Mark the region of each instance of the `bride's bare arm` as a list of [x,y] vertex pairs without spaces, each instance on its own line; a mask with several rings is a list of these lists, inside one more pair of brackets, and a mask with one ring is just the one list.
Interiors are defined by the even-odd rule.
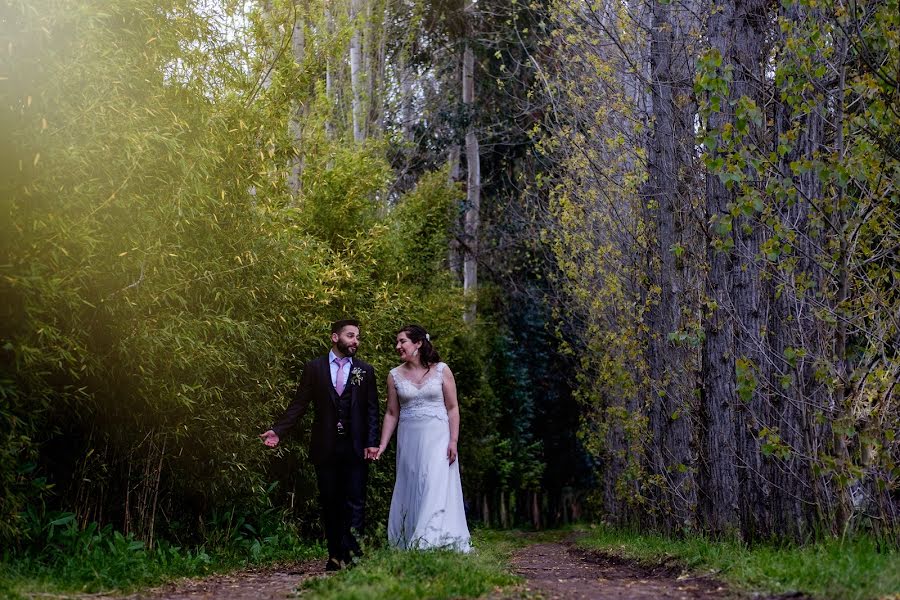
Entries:
[[392,375],[389,373],[387,379],[387,404],[382,427],[380,443],[378,451],[375,457],[377,461],[384,452],[391,439],[396,428],[399,417],[399,402]]
[[457,459],[458,447],[459,428],[460,420],[457,393],[454,376],[450,368],[445,366],[443,370],[443,378],[442,385],[444,401],[448,416],[450,432],[450,439],[447,450],[447,455],[450,465]]

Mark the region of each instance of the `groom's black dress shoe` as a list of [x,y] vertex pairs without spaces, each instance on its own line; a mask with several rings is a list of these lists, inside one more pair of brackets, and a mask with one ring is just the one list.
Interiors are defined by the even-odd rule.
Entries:
[[326,563],[325,567],[325,571],[328,572],[338,571],[342,569],[342,563],[338,559],[334,557],[330,557]]

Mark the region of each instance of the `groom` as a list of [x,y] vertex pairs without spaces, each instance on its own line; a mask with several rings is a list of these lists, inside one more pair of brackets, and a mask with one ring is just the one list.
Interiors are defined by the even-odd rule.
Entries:
[[329,556],[325,570],[336,571],[361,552],[357,537],[364,529],[364,506],[368,468],[366,460],[374,459],[378,450],[378,427],[379,409],[375,373],[372,366],[355,357],[359,342],[359,323],[353,319],[334,322],[331,329],[332,348],[328,355],[315,358],[306,365],[292,401],[280,419],[267,431],[260,435],[266,446],[275,447],[283,436],[303,417],[311,402],[315,407],[309,454],[310,461],[315,465]]

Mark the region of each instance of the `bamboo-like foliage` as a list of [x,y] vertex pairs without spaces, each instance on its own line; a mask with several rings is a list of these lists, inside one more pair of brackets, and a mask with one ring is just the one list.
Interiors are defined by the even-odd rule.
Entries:
[[[275,461],[255,438],[281,409],[303,362],[326,348],[329,321],[349,314],[361,319],[366,340],[362,352],[384,375],[393,363],[393,331],[407,321],[425,322],[451,362],[462,330],[462,296],[443,266],[456,191],[440,171],[396,199],[393,211],[383,203],[391,174],[380,144],[346,144],[349,89],[335,84],[335,98],[325,93],[326,73],[341,61],[340,45],[351,25],[328,28],[322,5],[267,5],[248,13],[241,2],[211,6],[189,0],[108,2],[13,2],[14,36],[5,50],[13,60],[3,92],[4,135],[11,141],[4,157],[2,295],[3,376],[0,421],[2,539],[25,543],[32,532],[23,526],[47,509],[74,510],[82,522],[111,523],[148,541],[173,532],[186,537],[209,534],[218,514],[260,515],[271,510],[269,476],[304,454],[300,445]],[[282,474],[279,494],[294,493],[301,521],[315,521],[307,470]],[[293,44],[299,22],[304,36],[301,54]],[[387,485],[373,491],[386,507]]]

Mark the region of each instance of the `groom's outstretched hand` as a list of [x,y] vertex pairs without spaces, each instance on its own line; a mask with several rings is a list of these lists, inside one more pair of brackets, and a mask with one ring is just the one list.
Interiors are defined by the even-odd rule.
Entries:
[[265,445],[269,447],[273,447],[277,446],[280,441],[279,437],[273,430],[269,430],[259,435]]

